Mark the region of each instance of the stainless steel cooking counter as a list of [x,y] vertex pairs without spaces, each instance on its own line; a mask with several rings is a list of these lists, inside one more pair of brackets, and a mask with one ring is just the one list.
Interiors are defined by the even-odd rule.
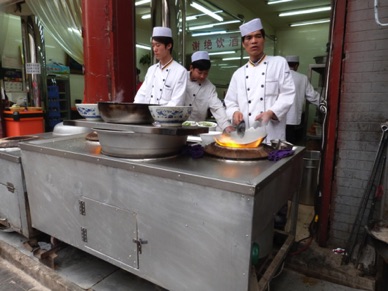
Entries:
[[26,144],[22,144],[21,148],[62,157],[71,158],[79,160],[83,160],[94,164],[98,164],[147,173],[152,172],[153,175],[205,185],[211,184],[211,186],[221,189],[235,191],[239,193],[253,195],[258,184],[262,185],[265,180],[275,172],[280,170],[285,164],[292,163],[294,158],[298,157],[300,153],[304,148],[300,147],[296,148],[296,153],[293,157],[281,160],[277,162],[269,161],[265,159],[261,160],[243,161],[223,159],[206,155],[202,158],[194,159],[188,155],[180,154],[169,157],[144,159],[127,159],[111,157],[106,155],[100,154],[98,146],[86,140],[82,137],[76,138],[64,138],[47,142],[43,140],[33,141]]
[[272,248],[273,216],[296,191],[300,183],[303,161],[303,148],[296,148],[294,155],[276,162],[265,160],[243,162],[222,160],[208,156],[197,159],[182,155],[157,159],[134,160],[110,157],[100,154],[98,143],[92,143],[78,137],[53,140],[39,140],[20,144],[33,225],[37,229],[103,259],[169,290],[249,290],[251,248],[254,243],[260,244],[260,257],[268,255]]

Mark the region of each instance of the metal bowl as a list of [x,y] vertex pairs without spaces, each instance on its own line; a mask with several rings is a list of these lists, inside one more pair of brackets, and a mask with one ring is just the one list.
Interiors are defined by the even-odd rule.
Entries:
[[187,139],[187,135],[180,136],[174,135],[139,133],[131,131],[123,131],[99,129],[94,129],[98,134],[100,144],[102,153],[111,156],[126,158],[151,158],[169,156],[180,152],[180,151],[185,144]]

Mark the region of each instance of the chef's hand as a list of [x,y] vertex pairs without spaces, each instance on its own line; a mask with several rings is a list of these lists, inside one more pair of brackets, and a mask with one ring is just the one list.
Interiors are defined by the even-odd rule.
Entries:
[[236,130],[237,129],[233,126],[230,126],[226,127],[223,131],[223,133],[228,134],[228,135],[232,132]]
[[278,119],[276,115],[270,110],[268,110],[256,116],[255,120],[259,120],[265,125],[267,125],[271,119],[277,120]]
[[233,124],[237,125],[238,124],[242,121],[243,121],[243,114],[241,112],[237,111],[235,113],[234,111],[233,118]]

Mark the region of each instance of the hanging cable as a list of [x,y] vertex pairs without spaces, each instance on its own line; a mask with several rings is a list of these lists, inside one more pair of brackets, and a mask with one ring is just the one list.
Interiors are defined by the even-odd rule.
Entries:
[[379,3],[378,5],[378,0],[374,0],[374,10],[375,20],[378,25],[383,26],[388,26],[388,23],[384,23],[380,22],[378,13],[378,9]]

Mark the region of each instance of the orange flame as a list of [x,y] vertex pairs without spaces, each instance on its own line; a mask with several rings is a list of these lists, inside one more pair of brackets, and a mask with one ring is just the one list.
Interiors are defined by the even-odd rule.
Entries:
[[224,147],[235,148],[254,148],[259,147],[260,143],[261,144],[265,137],[260,138],[257,140],[253,142],[245,144],[240,144],[233,140],[230,136],[223,134],[221,136],[217,137],[214,138],[217,144]]

